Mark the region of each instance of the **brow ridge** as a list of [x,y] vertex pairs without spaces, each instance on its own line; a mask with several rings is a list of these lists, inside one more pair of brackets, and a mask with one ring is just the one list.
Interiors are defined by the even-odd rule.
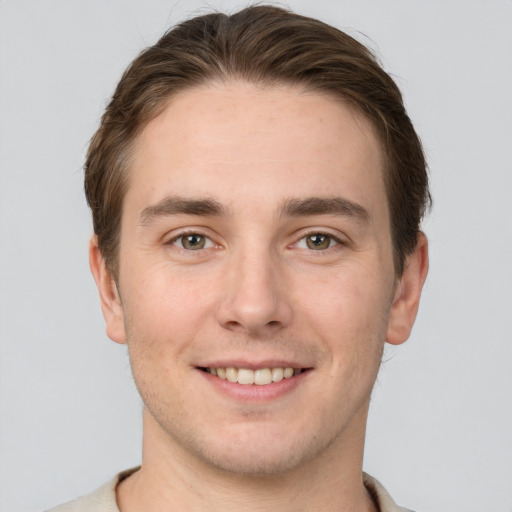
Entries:
[[226,216],[228,213],[226,209],[222,204],[211,198],[185,198],[177,196],[169,196],[156,203],[145,208],[140,215],[140,224],[147,224],[159,217],[183,214],[188,215],[209,216],[207,217],[218,216]]
[[[306,198],[291,198],[284,201],[281,208],[281,216],[297,217],[313,215],[334,215],[351,217],[357,220],[368,221],[370,216],[367,210],[361,205],[342,197],[308,197]],[[229,213],[225,206],[211,198],[186,198],[178,196],[169,196],[155,204],[147,207],[140,214],[140,224],[147,224],[159,217],[183,214],[212,217],[217,216],[227,216]]]
[[281,215],[295,217],[314,215],[335,215],[351,217],[357,220],[365,221],[369,221],[370,217],[368,210],[361,205],[345,198],[341,197],[309,197],[300,199],[293,198],[285,201],[282,206]]

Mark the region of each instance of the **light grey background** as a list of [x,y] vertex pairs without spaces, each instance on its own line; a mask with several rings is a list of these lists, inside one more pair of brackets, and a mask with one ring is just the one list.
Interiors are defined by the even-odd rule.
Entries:
[[[408,344],[388,351],[373,398],[364,468],[380,479],[399,503],[424,512],[512,512],[512,97],[512,2],[508,0],[417,1],[412,0],[292,1],[287,4],[301,13],[318,17],[350,32],[379,51],[386,69],[394,75],[404,92],[409,112],[424,142],[430,164],[435,207],[424,227],[431,241],[431,268],[417,324]],[[88,271],[87,244],[92,227],[83,197],[81,169],[85,148],[121,72],[143,47],[155,42],[167,26],[206,7],[206,2],[161,0],[70,1],[66,0],[0,0],[0,512],[38,511],[92,490],[119,470],[139,463],[141,434],[140,403],[132,384],[125,349],[107,340],[93,281]],[[242,1],[213,1],[209,4],[225,10],[243,5]]]

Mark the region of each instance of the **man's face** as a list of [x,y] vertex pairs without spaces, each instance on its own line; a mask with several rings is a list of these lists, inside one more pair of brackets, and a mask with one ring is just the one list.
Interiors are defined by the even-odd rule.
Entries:
[[[377,138],[369,122],[349,106],[324,95],[302,93],[291,87],[258,88],[243,82],[194,88],[172,98],[163,113],[148,124],[137,141],[124,203],[121,232],[118,314],[107,318],[107,330],[114,341],[127,342],[135,380],[146,407],[146,428],[164,444],[222,469],[245,473],[280,473],[344,446],[362,446],[368,403],[397,299],[386,194],[383,179],[383,161]],[[261,384],[245,384],[228,380],[256,381]]]

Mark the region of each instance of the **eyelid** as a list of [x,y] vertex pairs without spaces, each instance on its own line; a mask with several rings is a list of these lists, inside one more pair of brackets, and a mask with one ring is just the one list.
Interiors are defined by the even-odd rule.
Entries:
[[[222,244],[218,243],[213,235],[209,234],[209,230],[201,226],[195,227],[190,227],[175,229],[164,238],[164,245],[171,245],[181,250],[188,252],[195,252],[178,246],[176,243],[180,238],[190,235],[197,235],[203,237],[209,241],[211,245],[202,249],[221,248]],[[319,228],[308,228],[304,230],[299,230],[294,237],[296,240],[287,246],[291,248],[297,247],[297,244],[309,236],[320,235],[328,237],[335,243],[327,249],[316,251],[319,252],[325,252],[338,246],[346,246],[350,244],[350,239],[345,235],[338,232],[335,234],[328,228],[323,227]],[[309,252],[313,250],[308,248]]]
[[340,235],[332,233],[329,229],[323,228],[313,228],[306,231],[302,231],[297,235],[296,242],[292,243],[289,247],[297,247],[299,243],[307,238],[307,237],[316,235],[325,236],[331,239],[335,243],[326,249],[316,251],[313,249],[307,247],[303,247],[309,251],[316,252],[320,253],[328,251],[337,247],[338,246],[344,246],[348,245],[349,241],[346,237]]
[[[194,233],[192,234],[184,234],[179,236],[172,239],[171,244],[177,247],[188,251],[194,249],[190,249],[183,247],[183,240],[188,236],[196,236],[205,240],[205,245],[202,247],[196,248],[195,251],[198,251],[212,248],[214,245],[213,241],[209,237],[202,235],[198,233]],[[181,248],[178,243],[182,239]]]
[[[205,228],[199,227],[188,227],[185,228],[174,230],[170,233],[164,239],[164,245],[173,246],[180,250],[188,252],[199,252],[203,250],[221,246],[214,239],[210,234],[206,234]],[[175,243],[181,238],[192,235],[196,235],[204,238],[211,243],[211,245],[200,250],[194,251],[181,247]]]

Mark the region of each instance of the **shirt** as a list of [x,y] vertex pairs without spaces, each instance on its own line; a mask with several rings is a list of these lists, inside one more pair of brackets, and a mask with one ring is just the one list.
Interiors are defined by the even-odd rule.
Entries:
[[[120,512],[116,502],[116,488],[119,482],[126,478],[140,468],[134,468],[120,473],[115,477],[92,493],[49,510],[46,512]],[[375,479],[363,472],[363,478],[365,486],[374,500],[380,512],[413,512],[407,509],[397,506],[391,497],[382,485]]]

